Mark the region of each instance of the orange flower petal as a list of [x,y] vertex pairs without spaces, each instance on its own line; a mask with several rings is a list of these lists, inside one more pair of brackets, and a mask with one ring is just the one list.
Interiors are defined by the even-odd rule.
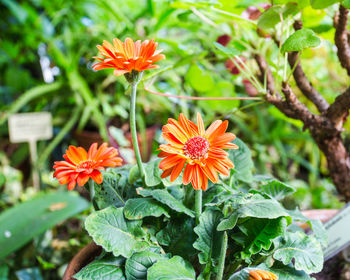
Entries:
[[125,74],[134,70],[139,72],[149,69],[158,68],[158,65],[153,64],[165,58],[164,54],[161,54],[161,50],[156,51],[157,45],[154,40],[141,42],[140,39],[134,43],[131,38],[126,38],[124,43],[115,38],[113,41],[113,45],[107,41],[103,41],[102,46],[97,44],[97,48],[104,59],[96,57],[100,62],[92,66],[95,71],[107,68],[114,68],[114,75],[119,76]]
[[180,161],[179,162],[174,168],[171,173],[170,180],[172,182],[176,180],[181,173],[186,162],[186,160],[184,159]]
[[91,173],[90,177],[98,184],[101,184],[103,181],[103,176],[100,171],[96,170],[95,170]]

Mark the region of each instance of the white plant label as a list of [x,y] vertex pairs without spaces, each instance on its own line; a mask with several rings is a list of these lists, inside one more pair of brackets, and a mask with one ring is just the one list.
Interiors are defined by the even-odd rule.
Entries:
[[29,141],[46,140],[52,138],[52,133],[51,114],[48,112],[40,112],[36,113],[24,113],[11,115],[9,118],[9,130],[10,140],[12,143],[31,142]]
[[32,165],[33,185],[36,190],[40,190],[40,179],[38,170],[36,170],[37,156],[37,147],[36,142],[39,140],[46,140],[52,138],[52,133],[51,114],[48,112],[40,112],[36,113],[28,113],[14,114],[10,116],[8,121],[10,141],[13,143],[29,142],[30,153]]
[[339,213],[326,223],[325,222],[325,227],[327,231],[328,235],[328,247],[324,249],[325,258],[326,260],[332,257],[349,246],[350,246],[350,204],[346,204],[348,205],[342,209]]

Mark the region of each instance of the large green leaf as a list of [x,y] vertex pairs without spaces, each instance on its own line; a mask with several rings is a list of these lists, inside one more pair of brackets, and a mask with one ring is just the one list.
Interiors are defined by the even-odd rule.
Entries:
[[142,220],[129,221],[124,218],[123,208],[116,208],[112,206],[95,212],[88,216],[85,222],[85,227],[91,237],[92,237],[96,244],[101,245],[107,252],[111,252],[116,256],[123,256],[127,258],[131,256],[135,252],[141,251],[148,247],[148,244],[141,239],[145,234],[141,228]]
[[320,242],[323,247],[326,247],[328,243],[328,236],[327,232],[322,223],[318,220],[316,220],[310,219],[306,217],[297,209],[293,210],[288,210],[288,212],[292,218],[293,222],[297,222],[306,223],[309,225],[312,230],[314,235],[319,242]]
[[272,180],[267,181],[267,183],[260,186],[260,188],[263,192],[271,197],[275,198],[276,200],[280,200],[289,195],[295,192],[295,189],[292,187],[286,184],[275,179],[270,179]]
[[192,64],[188,70],[186,76],[186,80],[190,85],[192,88],[199,92],[205,92],[209,91],[214,88],[215,84],[213,78],[212,79],[212,74],[204,69],[200,68],[197,64]]
[[156,253],[149,251],[142,251],[144,252],[139,252],[135,253],[128,259],[127,260],[125,264],[125,273],[128,280],[146,280],[147,278],[147,271],[149,267],[150,267],[159,260],[167,258],[163,255],[160,255]]
[[242,203],[236,211],[237,211],[240,218],[251,217],[273,219],[281,217],[289,217],[289,215],[286,211],[277,201],[270,199],[265,198],[259,194],[252,194],[248,199],[242,202]]
[[162,280],[166,279],[171,280],[195,280],[195,271],[191,265],[180,257],[179,256],[175,256],[168,260],[160,260],[156,262],[153,266],[148,269],[147,276],[147,280]]
[[294,265],[297,270],[303,270],[307,273],[316,273],[322,270],[323,264],[323,254],[322,249],[320,244],[314,237],[306,235],[305,233],[299,231],[297,232],[287,232],[284,237],[279,238],[279,243],[273,255],[274,258],[281,261],[283,264],[287,265],[293,261]]
[[196,241],[192,246],[201,252],[198,254],[200,264],[205,264],[209,262],[216,265],[218,259],[220,254],[220,246],[217,245],[221,243],[223,236],[223,232],[217,231],[217,227],[223,215],[220,211],[211,209],[209,208],[202,213],[200,217],[198,226],[195,227],[194,230],[198,237]]
[[244,241],[244,251],[241,255],[248,258],[252,255],[258,253],[263,249],[265,250],[269,250],[272,244],[272,240],[277,237],[284,234],[287,226],[287,223],[284,217],[282,217],[275,219],[250,219],[242,224],[239,225],[240,230],[245,233],[246,237]]
[[298,30],[288,37],[287,39],[283,44],[281,50],[282,53],[296,51],[301,51],[307,48],[315,47],[319,45],[321,42],[319,38],[316,35],[313,30],[304,28],[299,30]]
[[138,190],[141,195],[146,197],[151,196],[158,201],[166,205],[177,212],[182,213],[184,213],[191,217],[195,217],[193,211],[184,206],[182,202],[179,201],[170,194],[167,190],[163,189],[157,189],[153,190],[145,189],[138,189]]
[[290,15],[296,13],[298,9],[298,5],[295,3],[287,3],[287,4],[283,6],[277,5],[271,7],[264,12],[259,18],[258,23],[258,27],[264,29],[274,28],[281,20],[281,16],[282,16],[284,20]]
[[275,219],[281,217],[286,217],[289,224],[291,220],[290,216],[286,210],[280,205],[280,203],[273,199],[268,199],[261,195],[257,193],[252,194],[252,193],[245,194],[243,193],[238,193],[230,196],[228,200],[224,201],[226,207],[232,208],[232,213],[227,217],[220,222],[218,226],[218,230],[221,231],[230,229],[234,228],[239,218],[253,217],[257,218],[266,219]]
[[170,217],[166,207],[154,199],[149,197],[145,197],[147,198],[141,198],[129,199],[126,203],[124,209],[124,214],[126,218],[132,220],[136,220],[141,219],[148,216],[160,217],[161,215],[165,215],[166,217]]
[[343,0],[342,3],[342,4],[345,8],[350,9],[350,0]]
[[235,144],[240,148],[238,149],[233,149],[228,151],[229,155],[229,157],[234,164],[235,166],[234,168],[235,172],[233,176],[237,179],[248,183],[252,182],[253,177],[252,172],[254,165],[253,160],[252,162],[251,152],[250,150],[244,142],[238,138],[237,138],[232,142]]
[[0,216],[0,259],[1,259],[18,249],[31,240],[31,239],[64,220],[77,214],[89,207],[89,203],[84,199],[80,197],[74,192],[53,192],[55,193],[41,194],[29,201],[22,203],[3,212]]
[[145,168],[145,181],[146,185],[150,187],[158,185],[161,183],[161,176],[160,178],[161,172],[159,165],[160,159],[156,159],[156,160],[149,161],[148,163],[144,164]]
[[100,260],[96,260],[92,262],[83,268],[76,274],[74,276],[75,279],[80,280],[94,280],[98,279],[109,280],[123,280],[125,279],[123,271],[120,266],[123,258],[119,257],[115,258],[115,257],[109,258],[105,258]]
[[95,183],[94,187],[95,189],[95,201],[99,209],[103,209],[112,205],[118,207],[124,206],[126,200],[137,196],[135,186],[129,183],[129,176],[130,166],[126,166],[113,169],[103,172],[103,183],[99,185]]
[[160,245],[167,246],[166,251],[174,255],[178,255],[183,257],[187,259],[197,253],[192,244],[196,241],[196,236],[193,230],[195,223],[194,219],[187,217],[179,219],[173,219],[168,223],[164,229],[157,233],[156,237]]
[[312,8],[317,9],[324,9],[336,3],[340,2],[340,0],[312,0],[310,1]]

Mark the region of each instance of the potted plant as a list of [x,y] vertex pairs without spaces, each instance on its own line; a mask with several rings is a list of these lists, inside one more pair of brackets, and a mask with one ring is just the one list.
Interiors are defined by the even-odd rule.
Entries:
[[[130,125],[137,165],[120,166],[122,161],[114,148],[108,148],[106,143],[100,146],[93,144],[88,151],[80,147],[70,146],[64,155],[65,161],[56,162],[54,176],[71,190],[77,185],[89,184],[90,196],[95,209],[86,219],[85,227],[94,242],[85,249],[75,261],[76,267],[69,266],[63,279],[158,279],[162,278],[177,279],[284,279],[311,279],[309,274],[322,270],[323,260],[322,246],[326,244],[327,237],[321,223],[307,218],[296,209],[292,211],[285,209],[278,200],[293,192],[293,188],[273,178],[253,175],[253,164],[250,151],[243,141],[227,132],[228,122],[216,120],[206,130],[201,115],[197,113],[197,122],[192,122],[181,113],[178,120],[170,119],[162,129],[162,135],[166,143],[159,146],[159,158],[143,164],[137,142],[135,111],[137,86],[144,70],[157,67],[152,63],[164,58],[157,49],[155,41],[135,42],[127,38],[124,43],[115,38],[112,45],[105,41],[103,46],[97,46],[104,58],[98,58],[101,62],[94,65],[95,69],[113,68],[116,76],[124,74],[131,87]],[[297,222],[308,223],[313,232],[307,236]],[[254,181],[259,183],[259,189],[248,188]],[[218,173],[223,175],[220,180]],[[97,256],[91,263],[87,263]]]

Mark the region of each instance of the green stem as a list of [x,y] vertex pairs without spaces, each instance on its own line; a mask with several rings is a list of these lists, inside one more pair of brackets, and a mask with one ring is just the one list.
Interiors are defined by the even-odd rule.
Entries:
[[240,261],[237,261],[232,264],[231,265],[229,270],[228,271],[227,275],[232,275],[239,267],[242,261],[243,260],[238,260]]
[[223,279],[223,275],[225,264],[225,260],[227,248],[227,244],[228,240],[227,232],[225,230],[224,235],[222,241],[221,247],[219,260],[218,267],[218,272],[216,278],[216,280],[221,280]]
[[202,212],[202,190],[200,189],[201,190],[196,190],[195,193],[195,209],[196,219],[196,223],[199,224],[199,218]]
[[130,128],[131,132],[134,151],[137,163],[141,177],[144,181],[145,174],[145,171],[143,166],[140,152],[139,148],[137,135],[136,118],[135,114],[136,108],[136,104],[137,86],[139,81],[134,81],[130,83],[131,85],[131,92],[130,113]]
[[95,193],[94,182],[92,179],[89,179],[89,188],[90,200],[93,206],[94,210],[96,210],[96,208],[94,202]]

